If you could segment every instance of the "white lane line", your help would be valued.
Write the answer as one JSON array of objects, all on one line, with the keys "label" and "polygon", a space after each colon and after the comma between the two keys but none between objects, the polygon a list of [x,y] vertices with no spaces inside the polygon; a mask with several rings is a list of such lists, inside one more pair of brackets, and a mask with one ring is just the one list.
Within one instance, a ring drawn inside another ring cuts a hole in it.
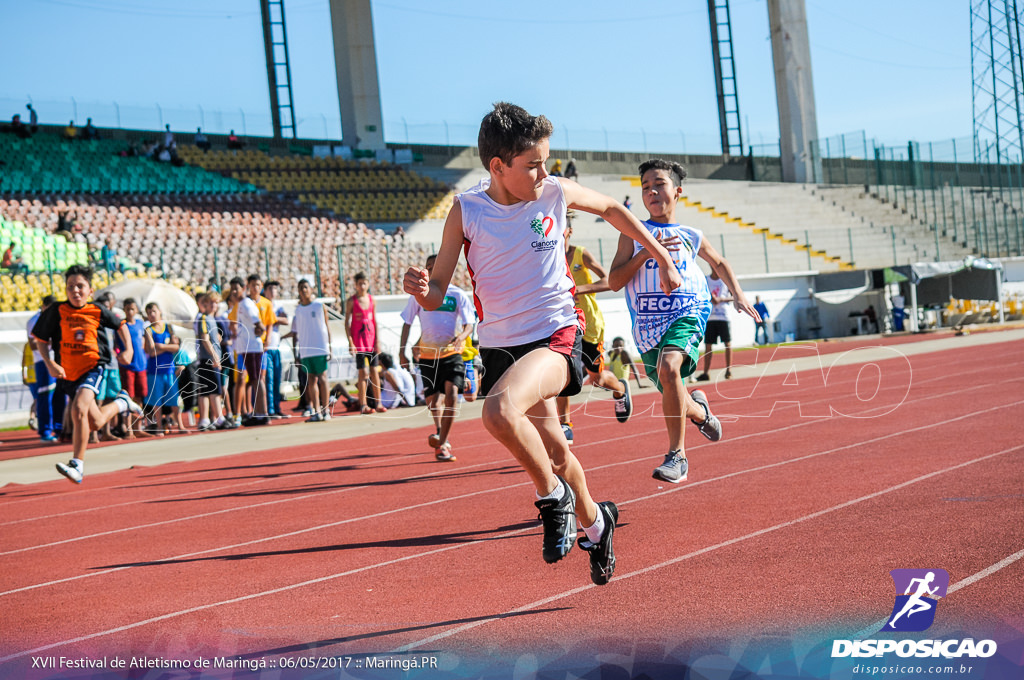
[{"label": "white lane line", "polygon": [[[623,506],[639,501],[655,498],[710,483],[803,461],[919,431],[932,429],[937,425],[943,425],[991,411],[1014,406],[1021,402],[1008,404],[945,420],[938,424],[929,424],[888,434],[871,440],[862,441],[794,458],[729,473],[642,497],[620,502]],[[508,490],[528,485],[528,482],[519,483],[426,502],[413,506],[407,506],[356,518],[350,518],[336,522],[309,527],[284,534],[259,538],[228,546],[220,546],[193,553],[148,561],[153,562],[168,562],[270,541],[316,531],[330,527],[371,518],[376,518],[409,510],[482,494]],[[102,570],[25,586],[16,589],[0,592],[1,596],[117,572],[132,567],[117,567],[107,570]],[[784,427],[774,431],[761,432],[735,437],[731,441],[768,434],[814,423],[810,421]],[[644,457],[628,461],[622,461],[592,468],[597,470],[631,464],[648,459]],[[293,499],[283,499],[268,503],[286,502]],[[358,488],[352,487],[343,491]],[[636,435],[622,438],[631,438]]]},{"label": "white lane line", "polygon": [[[615,577],[616,582],[645,575],[654,571],[724,548],[830,514],[905,488],[917,483],[1024,448],[1024,444],[1013,447],[920,476],[910,480],[837,505],[706,547],[672,559]],[[508,616],[528,611],[597,587],[592,584],[560,593],[508,611],[494,617],[479,621],[468,623],[405,645],[394,650],[395,653],[408,651],[452,636]],[[971,577],[973,583],[995,571],[990,568]],[[1010,563],[1024,554],[1023,551],[1002,562]],[[961,588],[964,581],[957,584]]]},{"label": "white lane line", "polygon": [[[445,547],[387,561],[247,595],[177,611],[99,632],[49,644],[34,649],[18,652],[0,658],[1,663],[55,648],[117,633],[204,610],[290,591],[362,572],[465,547],[489,540],[517,535],[534,527],[507,532],[493,537]],[[1024,444],[1007,449],[926,474],[876,492],[791,520],[704,548],[673,559],[619,576],[619,581],[640,576],[719,549],[805,522],[902,489],[922,481],[1024,448]],[[597,586],[589,585],[566,591],[515,609],[490,619],[460,626],[401,647],[395,652],[406,651],[454,635],[512,614],[533,609],[587,590]]]}]

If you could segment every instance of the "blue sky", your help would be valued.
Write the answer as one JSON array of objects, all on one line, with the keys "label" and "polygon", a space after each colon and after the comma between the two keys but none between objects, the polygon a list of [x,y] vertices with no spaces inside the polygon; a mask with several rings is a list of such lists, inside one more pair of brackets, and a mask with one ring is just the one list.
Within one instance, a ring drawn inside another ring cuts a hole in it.
[{"label": "blue sky", "polygon": [[[718,123],[706,1],[701,0],[587,1],[498,0],[487,4],[462,0],[372,0],[386,138],[390,141],[472,142],[480,118],[495,100],[509,100],[549,117],[556,126],[553,147],[718,152]],[[100,126],[157,127],[164,121],[176,129],[244,130],[250,134],[268,134],[270,118],[258,1],[249,0],[0,0],[6,68],[0,82],[0,117],[7,119],[31,98],[45,123],[92,116]],[[807,0],[819,137],[859,131],[888,145],[971,137],[972,129],[969,6],[960,0],[859,1]],[[328,0],[285,0],[294,96],[300,136],[340,138]],[[779,139],[766,0],[731,0],[740,107],[746,141],[771,145]]]}]

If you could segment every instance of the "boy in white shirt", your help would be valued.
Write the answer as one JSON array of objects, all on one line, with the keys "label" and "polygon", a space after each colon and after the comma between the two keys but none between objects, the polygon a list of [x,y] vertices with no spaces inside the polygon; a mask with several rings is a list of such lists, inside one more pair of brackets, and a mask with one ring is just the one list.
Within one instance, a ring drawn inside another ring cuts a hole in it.
[{"label": "boy in white shirt", "polygon": [[331,357],[331,337],[326,307],[314,299],[311,285],[305,278],[298,282],[299,303],[296,308],[291,325],[291,332],[283,337],[293,337],[295,345],[299,349],[299,353],[302,370],[306,370],[306,402],[313,411],[307,422],[318,422],[330,420],[332,416],[328,407],[329,395],[327,386],[326,375]]},{"label": "boy in white shirt", "polygon": [[590,553],[591,581],[601,586],[610,580],[615,566],[612,538],[619,511],[613,502],[594,503],[581,465],[569,448],[558,421],[554,397],[578,394],[583,383],[581,314],[572,303],[574,286],[565,260],[564,237],[566,209],[573,208],[596,214],[630,238],[642,242],[661,264],[661,284],[667,295],[681,282],[668,252],[615,200],[565,179],[550,177],[546,171],[552,122],[508,103],[498,103],[482,121],[478,141],[479,155],[491,178],[458,196],[446,220],[441,245],[432,274],[418,267],[407,270],[403,287],[427,311],[441,305],[463,248],[472,277],[480,322],[478,330],[484,371],[480,393],[486,396],[482,416],[486,429],[513,454],[533,482],[544,530],[543,557],[550,564],[569,554],[575,540],[577,515],[586,535],[579,540],[579,546]]}]

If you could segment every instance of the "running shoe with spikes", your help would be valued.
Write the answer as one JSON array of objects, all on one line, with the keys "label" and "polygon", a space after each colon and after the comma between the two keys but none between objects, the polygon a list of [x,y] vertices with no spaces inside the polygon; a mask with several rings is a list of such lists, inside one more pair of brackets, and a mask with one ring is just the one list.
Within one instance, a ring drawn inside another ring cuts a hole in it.
[{"label": "running shoe with spikes", "polygon": [[623,379],[624,392],[623,396],[619,398],[614,398],[614,409],[617,420],[621,423],[625,423],[629,418],[632,412],[632,403],[629,383]]},{"label": "running shoe with spikes", "polygon": [[557,562],[567,555],[571,550],[577,535],[577,522],[575,512],[575,494],[566,482],[558,476],[564,491],[561,499],[542,499],[534,502],[539,511],[538,519],[542,522],[544,530],[543,545],[543,558],[548,564]]},{"label": "running shoe with spikes", "polygon": [[672,483],[679,483],[687,479],[688,469],[688,463],[686,458],[679,449],[669,452],[665,457],[664,462],[654,470],[652,478],[661,480]]},{"label": "running shoe with spikes", "polygon": [[613,547],[613,537],[618,518],[618,507],[612,502],[606,501],[598,504],[598,510],[604,515],[605,526],[600,540],[596,543],[591,542],[585,535],[579,538],[578,544],[581,549],[589,553],[591,576],[592,582],[597,585],[606,585],[612,576],[615,568],[615,559]]},{"label": "running shoe with spikes", "polygon": [[452,452],[452,447],[450,442],[446,442],[435,449],[435,456],[436,460],[442,462],[453,462],[457,460],[455,455]]},{"label": "running shoe with spikes", "polygon": [[71,481],[77,484],[81,484],[83,479],[83,472],[81,466],[81,462],[77,459],[72,458],[67,464],[59,463],[56,464],[56,470]]},{"label": "running shoe with spikes", "polygon": [[142,408],[133,400],[127,391],[122,389],[115,397],[116,400],[122,401],[125,406],[126,412],[135,415],[141,415],[143,412]]},{"label": "running shoe with spikes", "polygon": [[702,435],[712,442],[716,442],[722,439],[722,427],[719,419],[711,413],[708,401],[705,393],[700,390],[696,390],[691,394],[691,398],[704,409],[705,414],[705,418],[703,422],[698,422],[695,420],[690,420],[699,427],[698,428]]}]

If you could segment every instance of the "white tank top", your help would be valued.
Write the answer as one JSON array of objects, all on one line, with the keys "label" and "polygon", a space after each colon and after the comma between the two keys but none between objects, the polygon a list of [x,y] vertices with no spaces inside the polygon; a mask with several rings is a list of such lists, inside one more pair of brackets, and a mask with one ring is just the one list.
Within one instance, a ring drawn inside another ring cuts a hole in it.
[{"label": "white tank top", "polygon": [[[625,297],[633,323],[633,336],[640,352],[646,352],[656,347],[667,330],[677,319],[684,317],[696,318],[703,330],[710,308],[710,297],[705,276],[695,262],[704,236],[700,230],[685,226],[644,221],[643,225],[657,238],[663,236],[677,236],[682,240],[678,250],[669,251],[682,279],[682,285],[667,297],[661,290],[657,260],[649,259],[625,286]],[[634,241],[634,255],[644,248]]]},{"label": "white tank top", "polygon": [[478,330],[481,347],[511,347],[549,337],[565,326],[584,325],[573,302],[575,288],[566,259],[564,241],[566,202],[561,186],[555,177],[544,179],[542,194],[538,200],[506,206],[496,203],[485,192],[489,185],[489,178],[458,196],[462,211],[465,255],[474,287],[474,296],[480,322]]}]

